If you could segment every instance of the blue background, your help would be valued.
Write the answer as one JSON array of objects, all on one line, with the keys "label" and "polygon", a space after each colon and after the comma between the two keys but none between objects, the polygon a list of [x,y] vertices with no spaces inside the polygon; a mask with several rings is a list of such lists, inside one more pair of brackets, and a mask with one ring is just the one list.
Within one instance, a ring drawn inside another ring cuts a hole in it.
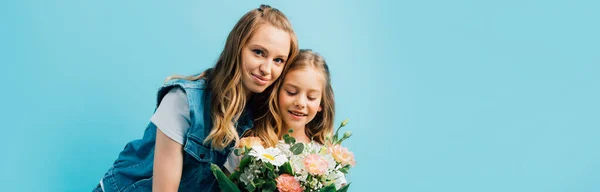
[{"label": "blue background", "polygon": [[200,2],[196,1],[56,1],[0,1],[0,77],[3,85],[0,102],[1,131],[0,184],[2,191],[91,191],[128,141],[141,137],[154,108],[156,91],[166,77],[175,74],[190,75],[213,65],[222,49],[227,35],[241,15],[264,2],[283,11],[292,22],[302,48],[310,48],[324,55],[331,67],[337,106],[336,123],[348,117],[351,121],[346,130],[353,130],[354,136],[345,143],[356,153],[358,163],[349,177],[353,182],[351,191],[563,191],[600,191],[600,88],[600,33],[598,1],[511,0],[495,1],[458,0],[392,1],[367,2],[331,1]]}]

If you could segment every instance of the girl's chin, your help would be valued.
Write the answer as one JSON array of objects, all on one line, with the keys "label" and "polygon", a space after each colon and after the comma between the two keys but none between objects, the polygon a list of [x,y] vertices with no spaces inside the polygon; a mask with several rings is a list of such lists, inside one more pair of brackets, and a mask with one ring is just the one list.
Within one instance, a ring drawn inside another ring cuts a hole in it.
[{"label": "girl's chin", "polygon": [[286,126],[290,128],[290,129],[297,130],[300,126],[301,128],[305,126],[306,125],[303,125],[299,122],[295,122],[293,123],[286,123]]}]

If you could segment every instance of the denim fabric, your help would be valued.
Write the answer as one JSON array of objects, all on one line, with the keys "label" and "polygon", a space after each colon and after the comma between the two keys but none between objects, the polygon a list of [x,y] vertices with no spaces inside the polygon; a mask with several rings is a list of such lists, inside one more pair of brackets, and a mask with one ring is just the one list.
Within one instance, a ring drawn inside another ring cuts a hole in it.
[{"label": "denim fabric", "polygon": [[[185,135],[183,147],[184,152],[182,176],[179,187],[179,191],[220,191],[217,183],[210,169],[210,162],[222,167],[228,155],[231,151],[233,144],[221,151],[214,149],[210,146],[202,144],[204,140],[212,128],[211,112],[210,108],[211,102],[211,91],[207,86],[207,82],[204,80],[191,81],[182,79],[175,79],[169,81],[162,86],[158,92],[157,103],[159,103],[166,93],[172,88],[179,85],[186,93],[190,111],[191,126]],[[102,187],[105,192],[151,191],[152,187],[152,182],[154,151],[157,127],[153,123],[149,123],[145,130],[143,138],[129,142],[113,164],[101,180]],[[246,109],[235,124],[239,135],[241,135],[253,126],[251,113]]]}]

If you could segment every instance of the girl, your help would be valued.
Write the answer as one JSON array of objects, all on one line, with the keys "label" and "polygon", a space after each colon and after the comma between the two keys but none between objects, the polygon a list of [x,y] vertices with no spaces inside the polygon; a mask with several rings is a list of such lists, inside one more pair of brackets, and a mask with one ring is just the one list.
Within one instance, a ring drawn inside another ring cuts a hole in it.
[{"label": "girl", "polygon": [[[326,136],[330,136],[333,130],[334,108],[334,96],[330,81],[330,73],[324,58],[308,49],[302,49],[297,58],[288,68],[282,80],[275,83],[273,87],[275,90],[270,94],[268,109],[263,109],[270,111],[260,118],[255,123],[255,128],[247,132],[245,136],[259,137],[266,147],[272,147],[276,145],[282,137],[290,129],[295,130],[290,135],[294,137],[299,142],[308,143],[315,142],[324,146]],[[231,173],[238,167],[239,163],[240,157],[230,154],[224,167]],[[269,129],[272,133],[266,134]],[[275,135],[273,138],[271,134]]]},{"label": "girl", "polygon": [[95,191],[213,191],[217,190],[215,179],[209,168],[210,163],[223,164],[230,150],[238,141],[240,136],[252,126],[251,108],[246,105],[253,95],[261,93],[275,82],[288,65],[289,61],[293,61],[298,53],[296,36],[286,16],[278,10],[262,4],[258,9],[251,10],[240,19],[229,34],[224,48],[215,66],[199,75],[188,77],[172,77],[158,92],[158,106],[142,138],[128,143],[100,182]]}]

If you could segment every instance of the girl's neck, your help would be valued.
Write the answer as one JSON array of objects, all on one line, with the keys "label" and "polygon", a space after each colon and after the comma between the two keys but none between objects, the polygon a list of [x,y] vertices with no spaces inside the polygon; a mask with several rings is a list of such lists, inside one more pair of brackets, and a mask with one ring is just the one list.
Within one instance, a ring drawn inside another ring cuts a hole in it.
[{"label": "girl's neck", "polygon": [[[291,128],[286,126],[282,131],[283,134],[288,134],[296,139],[297,142],[308,143],[312,142],[311,141],[311,140],[306,134],[305,129],[304,127],[296,128]],[[292,133],[288,133],[289,129],[293,129],[293,131]]]}]

